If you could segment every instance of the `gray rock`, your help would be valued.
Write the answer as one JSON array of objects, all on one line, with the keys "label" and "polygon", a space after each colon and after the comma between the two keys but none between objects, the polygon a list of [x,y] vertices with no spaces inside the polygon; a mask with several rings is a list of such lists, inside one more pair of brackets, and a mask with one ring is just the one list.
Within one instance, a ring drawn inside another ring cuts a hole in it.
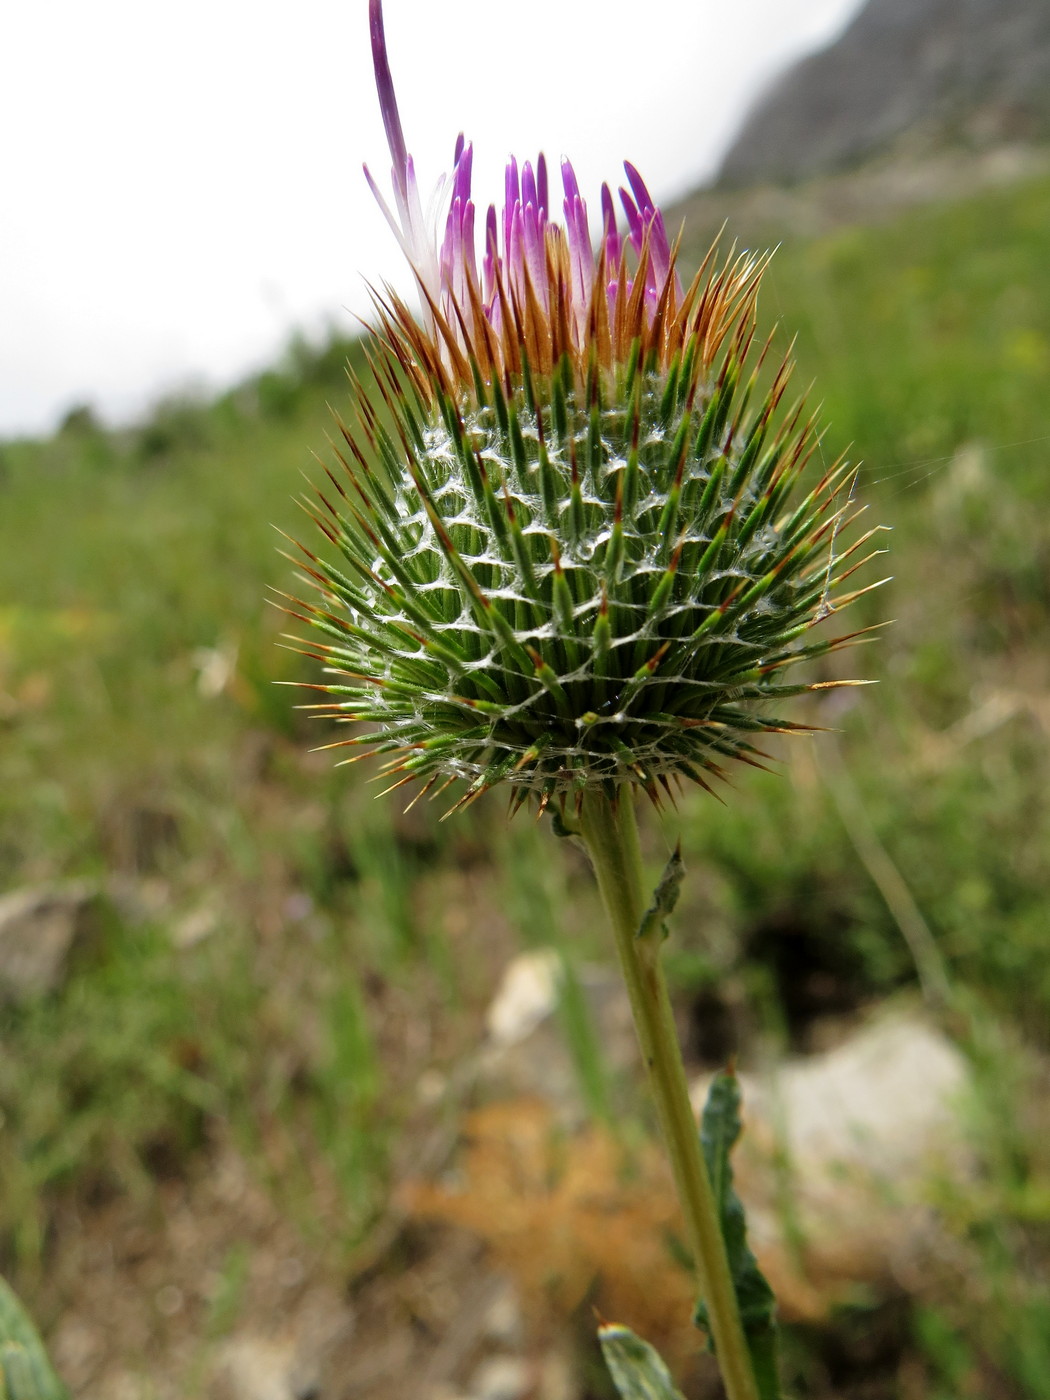
[{"label": "gray rock", "polygon": [[17,1002],[56,990],[64,981],[73,952],[91,940],[97,929],[97,889],[86,883],[71,883],[66,885],[16,890],[0,897],[0,1002]]},{"label": "gray rock", "polygon": [[905,133],[918,127],[937,137],[960,136],[978,143],[1050,135],[1050,7],[1045,0],[870,0],[836,43],[790,68],[755,106],[725,158],[719,176],[720,184],[743,185],[764,180],[792,181],[842,168],[889,146]]}]

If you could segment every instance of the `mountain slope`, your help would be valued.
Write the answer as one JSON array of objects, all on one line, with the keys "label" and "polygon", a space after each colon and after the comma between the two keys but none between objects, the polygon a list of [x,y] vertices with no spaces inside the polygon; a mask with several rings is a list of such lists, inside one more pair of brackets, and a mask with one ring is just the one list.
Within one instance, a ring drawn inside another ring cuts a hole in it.
[{"label": "mountain slope", "polygon": [[846,166],[893,143],[902,133],[917,127],[938,138],[957,136],[979,142],[1050,134],[1050,3],[1046,0],[871,0],[835,44],[791,68],[756,105],[722,164],[720,183],[741,185],[765,179],[793,180]]}]

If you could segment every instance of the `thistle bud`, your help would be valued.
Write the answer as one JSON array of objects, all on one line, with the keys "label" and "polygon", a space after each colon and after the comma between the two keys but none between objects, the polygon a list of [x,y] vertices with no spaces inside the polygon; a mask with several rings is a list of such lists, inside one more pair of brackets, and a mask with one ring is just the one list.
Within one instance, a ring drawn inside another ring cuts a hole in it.
[{"label": "thistle bud", "polygon": [[365,173],[412,266],[421,300],[418,315],[391,290],[375,294],[380,342],[371,388],[356,384],[354,425],[340,424],[342,446],[314,519],[342,557],[338,565],[302,549],[320,599],[297,607],[321,638],[311,649],[327,666],[325,709],[345,723],[369,726],[344,742],[387,754],[394,783],[465,784],[458,807],[501,781],[510,785],[512,805],[638,785],[653,798],[682,778],[708,786],[731,758],[755,762],[761,734],[798,727],[781,718],[782,701],[814,686],[788,678],[791,668],[845,644],[850,636],[812,637],[812,630],[857,595],[839,592],[867,535],[846,548],[851,473],[845,462],[815,469],[820,437],[801,403],[785,404],[791,364],[766,365],[769,344],[756,341],[756,299],[765,258],[712,251],[686,286],[662,218],[638,172],[628,163],[618,216],[611,190],[603,186],[597,244],[572,166],[561,164],[563,223],[556,220],[545,161],[508,165],[503,213],[489,207],[478,256],[469,143],[457,141],[444,228],[428,227],[393,93],[379,0],[371,0],[373,58],[392,163],[393,207]]}]

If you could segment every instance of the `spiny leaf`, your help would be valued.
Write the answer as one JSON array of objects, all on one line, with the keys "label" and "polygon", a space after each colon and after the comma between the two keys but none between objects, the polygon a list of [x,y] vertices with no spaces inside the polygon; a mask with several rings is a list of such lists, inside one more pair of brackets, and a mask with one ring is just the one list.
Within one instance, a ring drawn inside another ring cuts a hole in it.
[{"label": "spiny leaf", "polygon": [[[741,1132],[739,1083],[733,1073],[721,1072],[712,1082],[701,1120],[701,1144],[721,1226],[742,1324],[751,1358],[760,1400],[781,1400],[777,1363],[776,1299],[747,1242],[745,1210],[734,1188],[730,1154]],[[711,1335],[706,1305],[699,1303],[694,1321]]]},{"label": "spiny leaf", "polygon": [[667,936],[666,921],[676,905],[685,871],[681,855],[681,848],[679,843],[670,857],[654,892],[652,903],[644,914],[636,936],[639,941],[662,942]]},{"label": "spiny leaf", "polygon": [[0,1277],[0,1400],[69,1400],[68,1392],[53,1370],[44,1347],[31,1320],[17,1297],[4,1280]]}]

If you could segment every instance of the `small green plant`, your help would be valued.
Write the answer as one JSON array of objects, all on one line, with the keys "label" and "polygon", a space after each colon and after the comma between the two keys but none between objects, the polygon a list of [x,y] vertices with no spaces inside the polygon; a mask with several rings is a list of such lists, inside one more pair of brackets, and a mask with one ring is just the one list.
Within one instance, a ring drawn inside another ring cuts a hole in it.
[{"label": "small green plant", "polygon": [[[732,1191],[727,1154],[740,1129],[732,1080],[719,1081],[705,1116],[703,1148],[690,1102],[660,955],[683,870],[677,851],[647,902],[634,807],[637,790],[658,806],[687,780],[712,790],[731,759],[762,766],[761,737],[800,727],[783,717],[781,703],[802,691],[856,681],[793,679],[791,672],[863,634],[812,635],[858,595],[842,591],[873,531],[844,544],[852,519],[849,466],[840,460],[802,485],[820,438],[801,401],[785,407],[791,362],[766,370],[767,349],[756,341],[756,299],[765,259],[712,252],[686,287],[660,213],[632,165],[620,196],[628,227],[621,233],[609,187],[602,188],[602,232],[596,251],[572,165],[562,162],[564,227],[554,220],[545,161],[509,165],[503,218],[488,209],[480,267],[475,247],[470,145],[458,138],[445,230],[428,226],[398,112],[385,44],[381,0],[370,0],[373,59],[393,168],[393,211],[367,177],[412,266],[423,310],[418,316],[392,290],[377,296],[381,339],[371,391],[356,383],[355,423],[339,425],[343,443],[313,519],[341,557],[338,564],[298,546],[320,600],[291,600],[290,611],[319,637],[308,650],[328,671],[316,709],[355,729],[342,744],[386,754],[393,787],[420,783],[419,794],[461,785],[454,812],[503,783],[513,812],[530,802],[587,847],[611,923],[680,1198],[703,1301],[698,1318],[710,1336],[730,1400],[770,1400],[778,1394],[772,1298],[746,1246],[742,1208]],[[673,1394],[643,1344],[611,1347],[612,1374],[623,1396]]]}]

